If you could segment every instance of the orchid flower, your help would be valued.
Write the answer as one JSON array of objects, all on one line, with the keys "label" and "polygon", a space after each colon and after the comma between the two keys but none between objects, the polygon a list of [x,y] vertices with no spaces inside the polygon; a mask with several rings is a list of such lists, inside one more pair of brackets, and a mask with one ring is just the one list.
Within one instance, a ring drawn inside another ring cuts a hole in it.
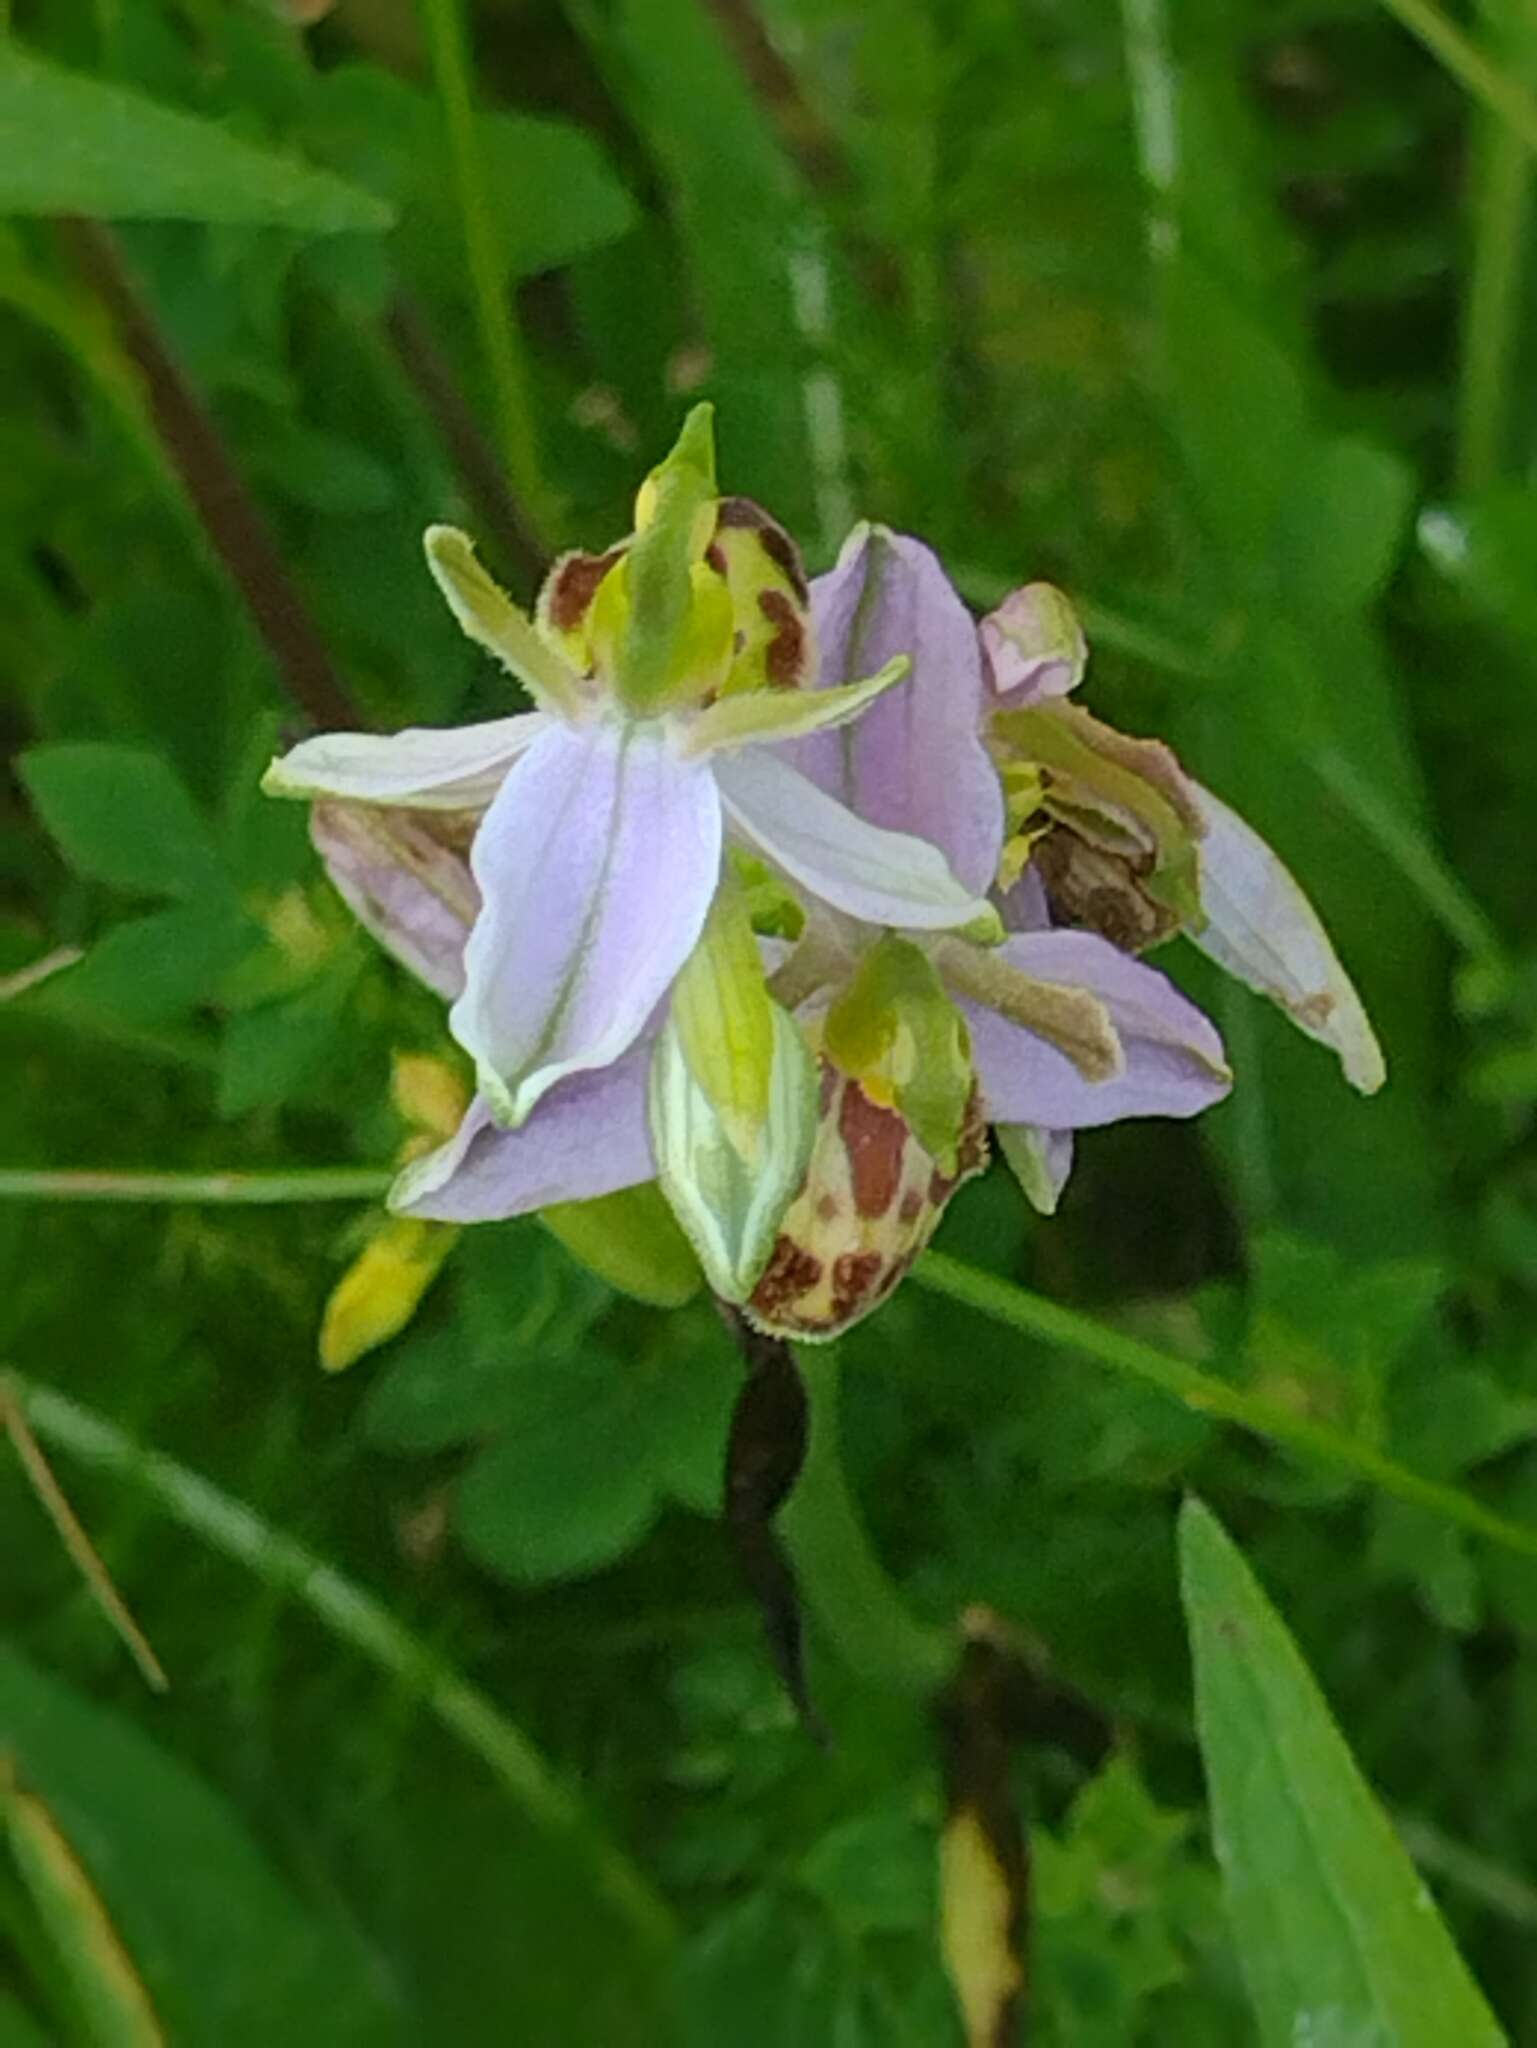
[{"label": "orchid flower", "polygon": [[1030,874],[1039,886],[1032,900],[1037,914],[1099,932],[1134,954],[1182,932],[1227,972],[1277,1004],[1300,1029],[1336,1054],[1346,1078],[1360,1093],[1373,1094],[1385,1082],[1385,1061],[1362,1004],[1307,896],[1272,849],[1228,806],[1190,777],[1166,745],[1121,734],[1069,700],[1085,673],[1086,643],[1066,598],[1050,586],[1036,583],[1016,591],[980,623],[989,694],[988,740],[1007,792],[1010,834],[1001,879]]},{"label": "orchid flower", "polygon": [[[985,1163],[988,1119],[1072,1128],[1135,1114],[1193,1115],[1223,1094],[1231,1082],[1216,1032],[1163,978],[1091,934],[1043,931],[998,943],[1002,925],[982,919],[981,940],[808,896],[795,945],[759,938],[756,950],[772,970],[773,1034],[797,1036],[818,1055],[819,1085],[795,1147],[753,1162],[717,1137],[722,1105],[699,1099],[694,1066],[659,1004],[628,1051],[605,1067],[559,1080],[520,1129],[500,1129],[483,1094],[452,1141],[402,1175],[392,1205],[407,1214],[467,1222],[605,1194],[658,1177],[704,1260],[711,1283],[769,1328],[829,1336],[884,1300],[926,1243],[951,1192]],[[986,685],[976,627],[925,547],[861,528],[833,572],[813,585],[810,609],[824,651],[815,696],[835,696],[868,653],[890,663],[911,649],[912,674],[902,693],[866,711],[885,720],[848,746],[795,735],[796,764],[820,804],[841,797],[882,830],[920,833],[948,856],[949,871],[980,900],[1001,862],[1007,821],[999,777],[982,738]],[[340,889],[386,942],[449,996],[476,908],[453,814],[353,813],[322,804],[313,827]],[[704,1138],[676,1147],[662,1097],[674,1099]]]},{"label": "orchid flower", "polygon": [[[838,690],[799,690],[813,663],[804,579],[788,537],[753,505],[716,495],[710,408],[700,407],[637,498],[635,534],[602,555],[569,554],[552,568],[532,622],[485,575],[464,535],[440,526],[426,534],[427,561],[461,627],[524,682],[537,709],[466,728],[315,737],[272,764],[267,791],[316,801],[315,835],[350,903],[453,1003],[449,1027],[476,1065],[475,1125],[518,1131],[552,1098],[539,1130],[548,1139],[573,1101],[612,1102],[642,1053],[656,1071],[653,1113],[698,1171],[730,1173],[741,1212],[717,1263],[729,1280],[760,1257],[762,1191],[798,1181],[815,1127],[814,1083],[808,1054],[766,988],[727,841],[769,862],[788,883],[856,918],[929,930],[996,920],[983,895],[962,884],[931,845],[857,818],[770,750],[768,744],[855,719],[907,671],[903,658]],[[622,1153],[606,1115],[589,1148],[623,1184]]]},{"label": "orchid flower", "polygon": [[[1087,643],[1066,598],[1047,584],[1026,585],[975,627],[936,558],[917,541],[861,528],[813,594],[826,686],[899,641],[915,664],[909,687],[848,734],[800,739],[792,750],[801,769],[864,816],[927,836],[976,887],[992,886],[1011,938],[991,952],[952,934],[920,940],[966,1023],[979,1100],[968,1105],[964,1159],[982,1157],[976,1127],[988,1121],[1033,1206],[1051,1214],[1072,1168],[1074,1130],[1136,1114],[1193,1115],[1225,1093],[1229,1078],[1212,1028],[1164,978],[1132,956],[1180,931],[1339,1055],[1347,1078],[1366,1093],[1381,1085],[1384,1063],[1362,1006],[1307,898],[1276,856],[1236,814],[1187,776],[1167,746],[1122,735],[1067,701],[1085,673]],[[899,1269],[920,1251],[952,1186],[938,1167],[920,1203],[921,1128],[889,1090],[878,1142],[867,1105],[850,1121],[846,1095],[837,1105],[847,1142],[825,1120],[810,1175],[754,1301],[782,1328],[833,1308],[827,1281],[845,1259],[836,1297],[849,1297],[849,1248],[829,1259],[828,1189],[863,1163],[867,1208],[878,1206],[872,1159],[883,1154],[907,1228],[894,1247]],[[1093,1004],[1122,1055],[1108,1079],[1084,1059]],[[1072,1039],[1019,979],[1073,992]],[[873,1229],[854,1247],[881,1291],[893,1284],[890,1264],[877,1273]],[[999,777],[1006,827],[997,831]]]},{"label": "orchid flower", "polygon": [[[770,983],[804,1020],[821,1056],[824,1111],[809,1169],[748,1308],[764,1327],[804,1338],[832,1335],[887,1296],[928,1241],[954,1188],[987,1161],[986,1126],[999,1125],[1003,1149],[1039,1207],[1052,1208],[1071,1163],[1071,1131],[1140,1115],[1195,1116],[1232,1086],[1220,1039],[1206,1018],[1161,975],[1090,931],[1051,930],[1034,880],[1000,897],[1005,922],[1017,927],[1000,945],[955,932],[880,933],[826,904],[813,909],[800,944]],[[999,772],[988,746],[989,683],[979,631],[931,550],[916,540],[864,525],[851,535],[834,570],[812,586],[823,690],[901,648],[913,663],[909,683],[847,733],[805,735],[786,750],[809,779],[871,821],[927,838],[970,887],[992,888],[1004,862],[1008,818]]]}]

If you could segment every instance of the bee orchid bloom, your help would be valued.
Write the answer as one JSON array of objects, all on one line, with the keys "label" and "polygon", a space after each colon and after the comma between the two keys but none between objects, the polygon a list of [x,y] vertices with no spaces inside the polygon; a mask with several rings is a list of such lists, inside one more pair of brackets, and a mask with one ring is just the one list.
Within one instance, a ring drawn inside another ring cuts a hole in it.
[{"label": "bee orchid bloom", "polygon": [[[906,672],[901,662],[831,693],[793,689],[811,654],[794,551],[764,514],[716,494],[709,408],[692,413],[675,451],[641,489],[633,537],[602,556],[570,555],[554,566],[532,622],[494,586],[462,534],[437,526],[425,538],[430,567],[463,629],[523,681],[537,709],[465,728],[314,737],[273,763],[263,786],[272,794],[320,801],[318,835],[343,876],[343,893],[392,917],[408,899],[418,920],[414,964],[454,997],[449,1028],[474,1061],[483,1108],[497,1124],[516,1129],[562,1081],[602,1073],[632,1049],[704,935],[719,886],[728,831],[799,885],[853,916],[931,929],[973,922],[988,911],[931,846],[860,820],[765,749],[765,743],[855,718]],[[412,841],[413,877],[386,879],[366,848],[371,834],[376,852]],[[460,980],[441,938],[465,913],[471,919]],[[467,863],[452,847],[469,822]]]},{"label": "bee orchid bloom", "polygon": [[[1071,1164],[1073,1130],[1144,1115],[1194,1116],[1221,1098],[1232,1084],[1219,1034],[1167,979],[1090,931],[1052,930],[1033,875],[998,900],[1013,933],[1000,943],[978,943],[971,933],[880,933],[833,909],[815,908],[799,948],[773,978],[782,999],[800,1004],[820,1051],[824,1110],[810,1167],[747,1308],[765,1329],[806,1339],[832,1336],[885,1299],[927,1243],[955,1187],[986,1163],[989,1124],[1037,1207],[1052,1208]],[[867,525],[852,533],[835,568],[812,586],[823,689],[900,647],[913,663],[902,697],[874,706],[854,731],[803,736],[786,750],[808,779],[867,818],[926,838],[944,853],[955,873],[980,891],[994,887],[1005,857],[1009,811],[989,742],[990,684],[978,629],[932,551],[916,540]]]},{"label": "bee orchid bloom", "polygon": [[1029,899],[1032,914],[1099,931],[1125,951],[1138,953],[1181,932],[1231,975],[1277,1004],[1296,1026],[1337,1055],[1346,1079],[1361,1093],[1372,1094],[1385,1082],[1385,1062],[1363,1006],[1312,904],[1277,855],[1233,810],[1194,780],[1163,743],[1124,736],[1070,700],[1084,674],[1088,650],[1067,599],[1049,585],[1032,584],[1014,592],[980,624],[988,693],[987,736],[1007,789],[1010,833],[1002,878],[1033,874],[1040,887]]}]

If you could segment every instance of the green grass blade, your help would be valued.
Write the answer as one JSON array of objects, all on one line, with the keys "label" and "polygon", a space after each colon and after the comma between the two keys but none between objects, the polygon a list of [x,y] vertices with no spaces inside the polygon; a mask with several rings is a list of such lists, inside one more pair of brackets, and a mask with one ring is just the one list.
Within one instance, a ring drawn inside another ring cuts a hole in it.
[{"label": "green grass blade", "polygon": [[310,1610],[331,1632],[418,1697],[429,1712],[482,1760],[505,1793],[533,1823],[568,1842],[584,1857],[597,1891],[651,1952],[669,1949],[675,1937],[670,1912],[636,1867],[606,1838],[527,1736],[478,1688],[395,1618],[377,1598],[289,1536],[267,1524],[254,1510],[175,1461],[145,1447],[113,1422],[15,1371],[6,1372],[6,1385],[38,1438],[141,1489],[177,1523]]},{"label": "green grass blade", "polygon": [[932,1252],[915,1268],[912,1278],[918,1284],[1018,1332],[1088,1358],[1120,1374],[1152,1386],[1197,1414],[1234,1424],[1314,1464],[1351,1475],[1387,1495],[1425,1509],[1490,1542],[1524,1556],[1537,1557],[1537,1530],[1492,1511],[1459,1489],[1423,1477],[1348,1434],[1247,1393],[1137,1338],[946,1255]]}]

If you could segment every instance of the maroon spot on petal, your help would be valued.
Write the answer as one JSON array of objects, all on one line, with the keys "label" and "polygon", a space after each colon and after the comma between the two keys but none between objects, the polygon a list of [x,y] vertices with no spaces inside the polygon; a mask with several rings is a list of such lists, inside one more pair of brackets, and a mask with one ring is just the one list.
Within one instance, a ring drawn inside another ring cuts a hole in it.
[{"label": "maroon spot on petal", "polygon": [[750,1307],[769,1321],[782,1319],[789,1304],[816,1285],[822,1274],[822,1262],[786,1234],[780,1233],[767,1265],[751,1296]]},{"label": "maroon spot on petal", "polygon": [[809,589],[798,549],[788,533],[756,503],[742,496],[721,499],[718,509],[717,528],[735,528],[751,530],[755,533],[764,552],[789,583],[803,607],[809,602]]},{"label": "maroon spot on petal", "polygon": [[832,1315],[835,1322],[840,1323],[852,1317],[873,1298],[878,1298],[880,1290],[875,1287],[884,1263],[881,1253],[872,1250],[860,1253],[845,1253],[835,1260],[832,1269]]},{"label": "maroon spot on petal", "polygon": [[707,549],[704,557],[706,564],[719,575],[725,577],[727,573],[727,562],[725,554],[717,542],[712,542]]},{"label": "maroon spot on petal", "polygon": [[910,1225],[917,1220],[925,1205],[923,1195],[918,1189],[911,1189],[903,1196],[899,1212],[899,1216],[902,1223]]},{"label": "maroon spot on petal", "polygon": [[625,550],[616,547],[601,555],[574,553],[564,558],[552,569],[546,593],[547,616],[558,631],[571,631],[581,623],[603,578]]},{"label": "maroon spot on petal", "polygon": [[840,1206],[835,1196],[829,1192],[821,1195],[816,1203],[816,1215],[821,1222],[830,1222],[836,1219],[840,1212]]},{"label": "maroon spot on petal", "polygon": [[865,1218],[881,1217],[891,1209],[899,1190],[908,1135],[907,1123],[898,1113],[871,1102],[857,1082],[846,1083],[839,1112],[839,1130],[849,1159],[856,1211]]},{"label": "maroon spot on petal", "polygon": [[988,1161],[988,1129],[979,1091],[974,1085],[968,1103],[958,1144],[958,1177],[964,1179],[982,1171]]},{"label": "maroon spot on petal", "polygon": [[767,590],[759,593],[757,601],[760,611],[775,630],[765,649],[765,669],[767,680],[772,688],[795,688],[801,683],[806,643],[805,623],[792,601],[780,591]]}]

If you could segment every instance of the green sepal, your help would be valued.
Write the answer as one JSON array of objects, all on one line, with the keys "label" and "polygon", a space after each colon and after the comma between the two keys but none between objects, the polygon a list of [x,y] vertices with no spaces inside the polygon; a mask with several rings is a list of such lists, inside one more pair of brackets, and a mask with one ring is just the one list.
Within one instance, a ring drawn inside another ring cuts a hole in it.
[{"label": "green sepal", "polygon": [[757,741],[778,744],[846,724],[861,715],[883,692],[905,679],[912,665],[908,656],[894,656],[875,674],[857,682],[816,691],[760,690],[724,696],[697,714],[682,748],[686,758]]},{"label": "green sepal", "polygon": [[769,1105],[775,1045],[774,1004],[768,990],[744,890],[728,866],[724,872],[701,937],[673,984],[669,1017],[694,1078],[745,1163],[753,1166],[760,1152]]},{"label": "green sepal", "polygon": [[827,1057],[859,1083],[873,1100],[888,1103],[904,1117],[918,1140],[945,1172],[953,1173],[965,1115],[974,1085],[969,1030],[928,956],[912,941],[888,933],[866,954],[854,976],[827,1013],[822,1044]]},{"label": "green sepal", "polygon": [[802,1184],[816,1138],[819,1112],[816,1062],[789,1013],[772,1005],[773,1057],[769,1104],[754,1162],[746,1162],[692,1071],[671,1017],[657,1039],[649,1077],[648,1113],[660,1184],[677,1219],[698,1254],[711,1288],[722,1299],[740,1304],[749,1298],[769,1259],[785,1215]]},{"label": "green sepal", "polygon": [[655,710],[688,678],[690,641],[697,636],[695,571],[710,543],[717,497],[712,406],[704,404],[692,408],[672,452],[649,476],[637,497],[637,534],[624,562],[623,595],[627,601],[617,653],[616,682],[621,698],[635,712]]},{"label": "green sepal", "polygon": [[539,706],[569,719],[579,715],[583,701],[582,685],[568,662],[541,635],[534,624],[505,594],[479,561],[472,541],[460,529],[434,524],[424,534],[424,548],[431,574],[464,633],[496,658],[527,688]]},{"label": "green sepal", "polygon": [[699,1292],[704,1280],[700,1264],[655,1182],[648,1182],[591,1199],[552,1205],[539,1212],[539,1220],[582,1265],[616,1290],[649,1305],[664,1308],[682,1307]]}]

